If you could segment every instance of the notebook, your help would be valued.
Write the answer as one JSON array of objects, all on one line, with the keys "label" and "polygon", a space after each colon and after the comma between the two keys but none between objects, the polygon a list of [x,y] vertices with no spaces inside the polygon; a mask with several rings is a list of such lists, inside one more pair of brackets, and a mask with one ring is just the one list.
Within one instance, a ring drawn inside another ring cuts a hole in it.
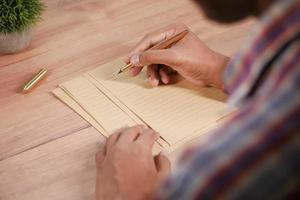
[{"label": "notebook", "polygon": [[59,99],[73,109],[93,126],[102,134],[107,137],[121,127],[142,124],[149,126],[158,132],[161,135],[154,147],[154,153],[162,150],[171,151],[201,135],[207,133],[217,126],[217,121],[227,115],[226,110],[226,95],[220,90],[210,87],[197,87],[185,80],[180,78],[173,85],[163,85],[153,88],[150,86],[145,70],[137,77],[133,77],[126,73],[115,75],[119,68],[124,65],[123,59],[119,58],[96,68],[71,80],[61,84],[53,92]]}]

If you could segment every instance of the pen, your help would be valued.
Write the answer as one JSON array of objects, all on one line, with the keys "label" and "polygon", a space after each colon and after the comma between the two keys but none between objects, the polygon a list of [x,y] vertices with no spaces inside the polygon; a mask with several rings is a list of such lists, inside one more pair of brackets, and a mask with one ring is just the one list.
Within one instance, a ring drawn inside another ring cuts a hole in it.
[{"label": "pen", "polygon": [[[172,47],[171,46],[178,42],[183,38],[184,38],[189,31],[187,30],[185,30],[181,32],[155,45],[148,50],[152,50],[165,49]],[[118,74],[122,73],[126,71],[132,67],[134,66],[130,63],[129,63],[120,68],[117,74]]]}]

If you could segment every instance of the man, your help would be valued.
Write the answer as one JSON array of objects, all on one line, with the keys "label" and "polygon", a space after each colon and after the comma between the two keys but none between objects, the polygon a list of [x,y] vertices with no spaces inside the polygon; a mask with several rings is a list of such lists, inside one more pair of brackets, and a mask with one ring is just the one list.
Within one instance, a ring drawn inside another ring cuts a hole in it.
[{"label": "man", "polygon": [[234,22],[250,16],[255,16],[259,18],[259,23],[252,33],[250,41],[234,58],[230,59],[209,49],[196,35],[191,32],[183,39],[171,48],[166,50],[145,50],[164,39],[188,28],[183,25],[174,25],[147,35],[133,50],[128,59],[135,67],[130,71],[134,76],[138,75],[142,66],[148,65],[149,82],[154,86],[171,83],[173,70],[196,85],[213,85],[227,92],[230,96],[229,103],[239,106],[239,111],[225,124],[216,132],[212,133],[212,137],[205,145],[188,150],[184,155],[176,171],[170,176],[170,164],[167,158],[162,153],[152,158],[151,147],[159,135],[152,130],[141,126],[121,129],[107,139],[105,148],[97,154],[97,174],[96,195],[98,200],[103,199],[236,199],[284,199],[299,198],[300,180],[300,29],[300,0],[197,0],[196,2],[201,6],[208,17],[219,22]]}]

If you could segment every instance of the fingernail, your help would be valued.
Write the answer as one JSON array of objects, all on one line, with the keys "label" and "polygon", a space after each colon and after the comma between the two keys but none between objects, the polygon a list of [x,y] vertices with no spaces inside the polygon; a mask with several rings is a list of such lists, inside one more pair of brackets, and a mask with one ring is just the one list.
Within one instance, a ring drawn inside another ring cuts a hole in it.
[{"label": "fingernail", "polygon": [[139,55],[137,54],[133,54],[130,59],[130,63],[134,65],[135,66],[139,66]]},{"label": "fingernail", "polygon": [[133,77],[135,74],[135,70],[133,66],[131,69],[130,67],[130,73]]},{"label": "fingernail", "polygon": [[162,82],[165,84],[169,83],[168,82],[168,81],[167,77],[163,76],[162,78]]},{"label": "fingernail", "polygon": [[159,80],[155,79],[152,80],[154,85],[157,86],[159,85]]},{"label": "fingernail", "polygon": [[154,78],[149,77],[149,79],[151,83],[152,86],[158,86],[159,82],[160,81]]}]

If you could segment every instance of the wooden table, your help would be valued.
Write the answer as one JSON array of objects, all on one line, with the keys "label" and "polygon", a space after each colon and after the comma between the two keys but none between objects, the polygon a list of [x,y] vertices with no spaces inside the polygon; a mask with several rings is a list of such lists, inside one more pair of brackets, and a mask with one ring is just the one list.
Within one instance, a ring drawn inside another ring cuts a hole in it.
[{"label": "wooden table", "polygon": [[[78,115],[51,95],[50,91],[54,89],[58,84],[122,55],[126,54],[141,37],[148,32],[175,22],[184,22],[211,47],[228,55],[232,55],[243,43],[245,36],[249,29],[253,25],[253,21],[246,21],[239,24],[228,26],[222,26],[208,22],[191,1],[187,0],[87,0],[48,0],[42,21],[38,24],[33,42],[27,50],[15,55],[0,55],[0,200],[64,199],[94,199],[94,180],[95,174],[94,157],[95,153],[104,139],[97,131]],[[50,70],[50,74],[44,83],[33,92],[26,95],[16,93],[20,86],[42,67],[46,67]]]}]

